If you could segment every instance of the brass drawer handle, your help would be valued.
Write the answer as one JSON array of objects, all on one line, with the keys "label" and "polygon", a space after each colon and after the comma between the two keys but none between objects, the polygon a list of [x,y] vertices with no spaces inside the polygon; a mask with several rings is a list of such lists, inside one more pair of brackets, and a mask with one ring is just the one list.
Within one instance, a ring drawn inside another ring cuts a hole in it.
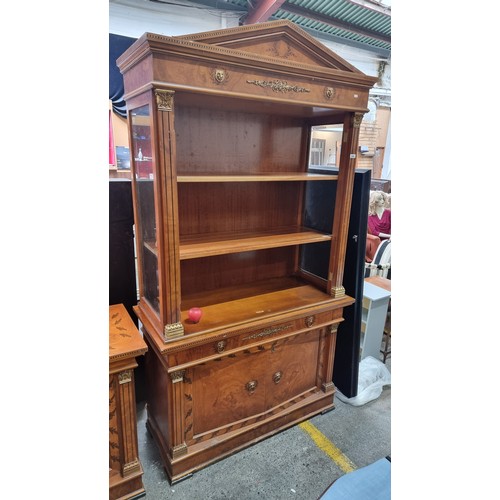
[{"label": "brass drawer handle", "polygon": [[315,316],[313,315],[314,316],[309,316],[305,318],[305,324],[307,327],[311,327],[315,322]]},{"label": "brass drawer handle", "polygon": [[215,348],[217,353],[221,353],[224,352],[225,348],[226,348],[227,342],[226,340],[222,340],[218,342],[217,343]]},{"label": "brass drawer handle", "polygon": [[282,377],[282,373],[280,370],[273,375],[273,380],[275,384],[278,384],[280,381]]},{"label": "brass drawer handle", "polygon": [[249,393],[253,393],[255,390],[258,384],[259,383],[255,380],[253,380],[248,382],[247,383],[245,387],[246,389]]}]

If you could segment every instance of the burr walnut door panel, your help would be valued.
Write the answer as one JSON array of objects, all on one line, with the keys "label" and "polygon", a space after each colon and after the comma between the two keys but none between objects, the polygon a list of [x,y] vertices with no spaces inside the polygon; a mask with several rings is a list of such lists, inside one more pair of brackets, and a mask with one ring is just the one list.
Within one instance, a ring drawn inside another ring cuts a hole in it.
[{"label": "burr walnut door panel", "polygon": [[240,352],[198,366],[193,369],[193,437],[227,426],[237,425],[241,426],[255,422],[256,418],[263,418],[279,411],[279,405],[292,400],[301,394],[316,391],[318,351],[319,347],[319,330],[309,332]]},{"label": "burr walnut door panel", "polygon": [[276,345],[273,355],[269,357],[268,364],[266,365],[267,375],[266,383],[267,385],[266,410],[270,410],[305,393],[317,390],[317,379],[319,336],[321,330],[313,330],[287,339]]}]

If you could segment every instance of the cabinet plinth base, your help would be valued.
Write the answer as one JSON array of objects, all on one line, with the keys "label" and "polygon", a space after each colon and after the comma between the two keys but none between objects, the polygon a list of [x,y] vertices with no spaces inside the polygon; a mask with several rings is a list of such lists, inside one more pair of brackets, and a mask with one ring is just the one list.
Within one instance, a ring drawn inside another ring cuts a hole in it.
[{"label": "cabinet plinth base", "polygon": [[268,438],[315,416],[333,410],[335,407],[332,394],[316,393],[300,403],[292,406],[286,411],[261,421],[254,425],[216,436],[213,439],[188,447],[188,453],[178,458],[172,458],[161,435],[160,428],[153,416],[148,414],[146,426],[158,446],[164,467],[171,485],[191,477],[193,473],[244,449]]},{"label": "cabinet plinth base", "polygon": [[126,477],[123,477],[116,471],[110,474],[109,483],[109,500],[131,500],[140,498],[146,495],[142,480],[143,471],[141,466],[139,471]]}]

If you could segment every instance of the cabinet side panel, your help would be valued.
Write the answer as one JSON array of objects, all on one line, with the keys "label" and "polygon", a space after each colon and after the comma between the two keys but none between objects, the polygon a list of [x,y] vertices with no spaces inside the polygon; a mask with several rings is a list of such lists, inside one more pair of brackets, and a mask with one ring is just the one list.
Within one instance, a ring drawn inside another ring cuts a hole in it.
[{"label": "cabinet side panel", "polygon": [[148,418],[153,420],[156,428],[160,433],[164,444],[170,444],[169,433],[169,428],[168,407],[168,394],[169,376],[161,362],[157,354],[151,345],[148,338],[145,335],[145,339],[148,346],[148,351],[145,355],[145,363],[146,375],[148,383],[147,390],[147,406]]}]

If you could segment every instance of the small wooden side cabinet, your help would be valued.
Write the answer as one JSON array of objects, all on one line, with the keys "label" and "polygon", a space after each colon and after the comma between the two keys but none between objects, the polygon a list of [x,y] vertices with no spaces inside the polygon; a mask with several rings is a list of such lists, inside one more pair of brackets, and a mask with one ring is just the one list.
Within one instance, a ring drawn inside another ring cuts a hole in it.
[{"label": "small wooden side cabinet", "polygon": [[142,478],[143,471],[138,456],[137,425],[134,380],[134,370],[137,366],[136,357],[144,354],[147,350],[147,346],[123,304],[109,306],[109,496],[110,500],[139,498],[145,494]]}]

